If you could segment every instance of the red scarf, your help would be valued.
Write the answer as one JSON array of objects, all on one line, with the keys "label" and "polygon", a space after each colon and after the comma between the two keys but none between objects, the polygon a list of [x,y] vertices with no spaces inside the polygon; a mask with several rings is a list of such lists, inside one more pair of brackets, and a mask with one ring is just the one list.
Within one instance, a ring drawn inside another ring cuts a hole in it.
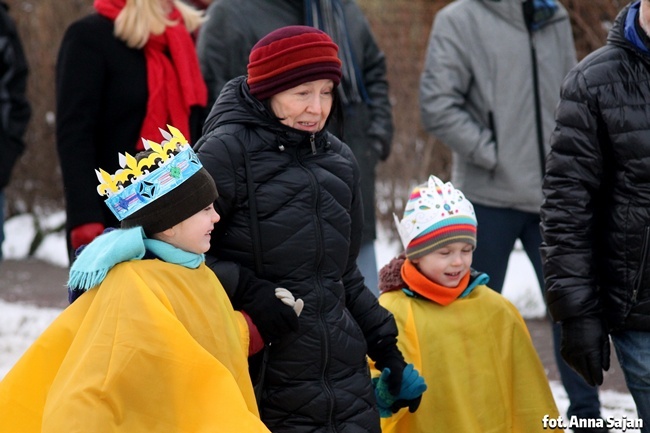
[{"label": "red scarf", "polygon": [[[190,138],[189,121],[191,106],[205,106],[207,102],[207,89],[200,70],[198,58],[192,38],[184,25],[180,12],[175,7],[167,17],[178,24],[166,27],[161,35],[150,35],[147,43],[143,48],[145,56],[147,72],[148,98],[146,114],[141,130],[141,138],[154,139],[160,135],[158,128],[170,124],[179,129],[186,137]],[[114,21],[124,7],[127,0],[94,0],[94,6],[98,13]],[[135,147],[142,149],[142,143],[139,139]]]},{"label": "red scarf", "polygon": [[470,276],[469,272],[462,278],[457,287],[453,288],[445,287],[430,280],[421,273],[408,258],[403,264],[401,270],[401,274],[404,281],[410,289],[422,296],[441,305],[445,306],[450,304],[460,296],[467,287],[469,283]]}]

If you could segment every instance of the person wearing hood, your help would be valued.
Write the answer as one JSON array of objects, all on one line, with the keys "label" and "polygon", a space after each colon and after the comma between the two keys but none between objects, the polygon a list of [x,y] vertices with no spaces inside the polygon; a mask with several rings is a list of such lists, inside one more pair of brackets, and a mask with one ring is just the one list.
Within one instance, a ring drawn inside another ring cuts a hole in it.
[{"label": "person wearing hood", "polygon": [[[205,123],[204,135],[195,146],[199,158],[221,189],[215,207],[223,219],[212,233],[212,244],[206,259],[226,286],[235,309],[247,311],[266,343],[261,362],[251,361],[262,419],[273,433],[339,431],[380,433],[380,424],[366,354],[383,370],[389,371],[385,377],[390,392],[397,398],[390,410],[416,410],[418,395],[405,396],[401,391],[410,384],[402,379],[406,363],[397,346],[397,329],[392,315],[378,304],[376,296],[366,287],[356,261],[361,243],[363,223],[359,165],[349,147],[325,129],[330,117],[340,114],[336,90],[341,81],[341,62],[337,55],[338,47],[325,32],[308,26],[284,26],[261,39],[249,53],[248,74],[227,82]],[[269,308],[275,287],[283,287],[305,302],[299,319],[290,307]],[[230,264],[230,275],[224,269],[224,263]]]},{"label": "person wearing hood", "polygon": [[562,86],[543,187],[545,198],[541,208],[542,250],[547,293],[546,299],[551,316],[562,325],[562,354],[565,360],[592,385],[600,385],[610,364],[610,335],[629,389],[644,425],[642,432],[650,432],[650,313],[650,119],[650,88],[647,83],[650,79],[650,0],[632,2],[620,12],[609,33],[606,45],[587,56],[568,74]]}]

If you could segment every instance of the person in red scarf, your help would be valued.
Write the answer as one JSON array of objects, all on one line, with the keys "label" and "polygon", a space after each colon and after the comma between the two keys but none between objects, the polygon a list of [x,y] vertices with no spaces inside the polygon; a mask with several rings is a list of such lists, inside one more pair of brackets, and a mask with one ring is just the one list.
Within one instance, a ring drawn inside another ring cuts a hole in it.
[{"label": "person in red scarf", "polygon": [[68,249],[72,262],[75,249],[90,242],[106,228],[117,226],[118,222],[102,202],[95,189],[94,167],[100,166],[112,171],[120,168],[114,157],[116,152],[133,154],[142,149],[141,137],[157,136],[157,125],[172,124],[193,141],[199,138],[207,97],[206,86],[200,71],[192,34],[204,21],[202,12],[178,0],[94,0],[95,12],[72,23],[66,31],[59,51],[56,69],[56,139],[66,202]]}]

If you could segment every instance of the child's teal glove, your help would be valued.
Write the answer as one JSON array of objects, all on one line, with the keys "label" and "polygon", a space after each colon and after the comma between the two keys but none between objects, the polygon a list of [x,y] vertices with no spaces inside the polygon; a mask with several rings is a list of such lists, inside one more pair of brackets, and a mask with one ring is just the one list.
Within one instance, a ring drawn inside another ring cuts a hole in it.
[{"label": "child's teal glove", "polygon": [[380,417],[385,418],[389,417],[404,407],[408,407],[411,413],[415,412],[419,406],[422,394],[427,388],[424,379],[414,368],[413,364],[408,364],[404,369],[402,376],[402,382],[399,395],[394,397],[388,390],[388,378],[391,372],[389,368],[385,368],[382,372],[379,378],[373,379],[373,384],[375,388],[375,394],[379,411]]}]

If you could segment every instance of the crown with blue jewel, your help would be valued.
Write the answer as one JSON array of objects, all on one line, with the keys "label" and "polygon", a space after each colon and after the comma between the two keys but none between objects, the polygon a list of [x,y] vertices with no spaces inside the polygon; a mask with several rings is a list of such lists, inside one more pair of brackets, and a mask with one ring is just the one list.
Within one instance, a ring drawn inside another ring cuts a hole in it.
[{"label": "crown with blue jewel", "polygon": [[99,195],[107,197],[105,203],[120,222],[121,221],[174,189],[201,169],[202,165],[188,142],[180,131],[172,126],[167,125],[169,132],[159,128],[164,139],[160,144],[150,140],[142,139],[145,149],[152,151],[148,156],[139,160],[135,157],[127,153],[119,155],[120,168],[113,175],[101,169],[95,170],[100,183],[97,188]]}]

